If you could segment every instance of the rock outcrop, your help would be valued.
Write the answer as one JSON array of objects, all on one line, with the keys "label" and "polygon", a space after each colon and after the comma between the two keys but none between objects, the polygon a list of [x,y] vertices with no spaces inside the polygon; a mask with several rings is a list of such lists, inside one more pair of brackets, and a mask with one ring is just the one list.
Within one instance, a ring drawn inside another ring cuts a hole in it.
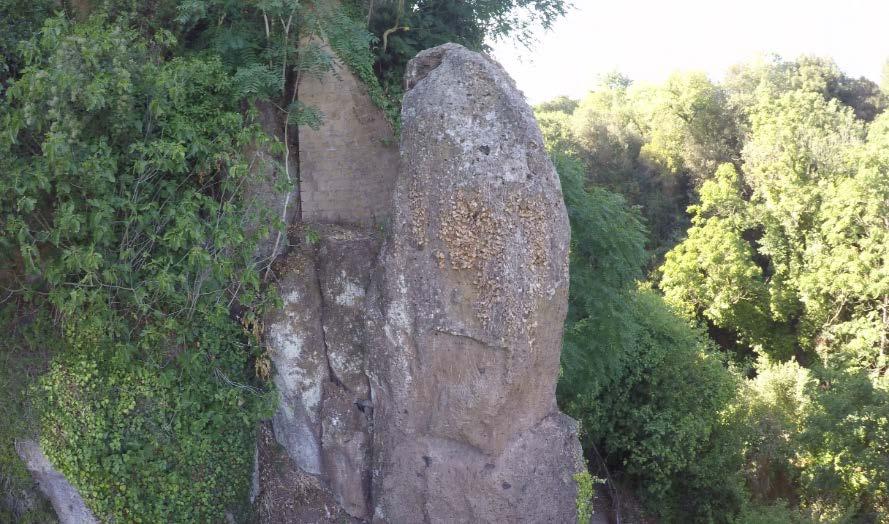
[{"label": "rock outcrop", "polygon": [[61,524],[98,524],[98,521],[86,506],[80,494],[67,480],[63,475],[52,466],[37,442],[29,440],[22,440],[15,443],[16,451],[41,491],[51,503]]},{"label": "rock outcrop", "polygon": [[[247,198],[289,227],[288,233],[274,231],[258,246],[257,259],[271,262],[283,307],[264,318],[264,335],[274,367],[280,402],[272,421],[260,426],[251,496],[259,522],[491,523],[576,521],[576,473],[585,470],[575,422],[558,411],[555,398],[563,324],[567,307],[569,226],[558,180],[532,112],[504,70],[492,60],[452,43],[420,53],[408,66],[399,161],[389,124],[348,70],[327,77],[335,86],[306,77],[299,85],[300,100],[323,111],[326,124],[319,130],[300,129],[295,141],[287,128],[285,153],[277,163],[263,143],[254,145],[254,173],[266,181],[247,189]],[[77,491],[50,464],[35,442],[18,442],[17,451],[64,523],[96,523]],[[259,104],[260,122],[267,133],[281,135],[287,123],[272,106]],[[300,176],[297,188],[283,196],[273,190],[274,182]],[[246,225],[255,232],[264,221]]]},{"label": "rock outcrop", "polygon": [[575,473],[583,469],[575,422],[557,411],[555,396],[563,324],[567,307],[569,226],[557,175],[547,156],[531,110],[504,70],[492,60],[452,43],[422,52],[409,64],[402,116],[401,168],[394,196],[394,229],[381,258],[379,284],[370,322],[377,336],[367,351],[374,409],[374,518],[386,522],[572,522],[575,518]]},{"label": "rock outcrop", "polygon": [[275,437],[302,472],[318,477],[327,485],[344,511],[356,518],[368,518],[370,505],[370,442],[371,408],[369,384],[365,373],[366,363],[365,323],[366,293],[379,250],[380,240],[372,230],[320,224],[311,226],[311,232],[319,239],[312,245],[305,242],[274,268],[280,277],[277,285],[285,306],[266,319],[266,338],[276,370],[275,383],[280,395],[280,406],[272,421]]},{"label": "rock outcrop", "polygon": [[569,229],[558,178],[543,148],[543,141],[530,108],[502,68],[491,60],[454,44],[422,52],[409,66],[404,104],[400,167],[392,201],[393,222],[381,249],[375,230],[314,224],[312,245],[305,241],[276,268],[285,308],[266,320],[266,334],[275,364],[282,403],[273,422],[274,433],[302,473],[314,476],[352,518],[377,522],[570,522],[576,520],[574,474],[584,470],[575,422],[558,412],[555,395],[563,323],[567,307]]}]

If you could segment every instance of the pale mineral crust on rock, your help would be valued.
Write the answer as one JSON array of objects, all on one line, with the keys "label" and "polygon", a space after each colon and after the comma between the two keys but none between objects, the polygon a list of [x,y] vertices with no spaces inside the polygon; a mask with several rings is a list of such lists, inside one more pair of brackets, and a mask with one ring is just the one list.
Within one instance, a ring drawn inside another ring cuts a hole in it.
[{"label": "pale mineral crust on rock", "polygon": [[321,400],[324,383],[329,380],[329,370],[325,351],[322,321],[322,302],[314,260],[310,251],[298,249],[288,255],[280,266],[282,276],[277,285],[283,302],[283,308],[273,313],[265,321],[265,337],[276,372],[273,380],[280,396],[279,407],[272,420],[276,439],[286,450],[297,466],[307,474],[320,475],[322,470],[321,445]]},{"label": "pale mineral crust on rock", "polygon": [[548,158],[533,113],[504,70],[492,60],[452,43],[420,53],[408,66],[402,118],[401,167],[394,195],[394,230],[385,245],[368,313],[368,366],[374,410],[373,471],[374,522],[572,522],[576,519],[574,474],[584,469],[574,421],[559,413],[554,400],[563,325],[567,307],[569,226],[557,174]]}]

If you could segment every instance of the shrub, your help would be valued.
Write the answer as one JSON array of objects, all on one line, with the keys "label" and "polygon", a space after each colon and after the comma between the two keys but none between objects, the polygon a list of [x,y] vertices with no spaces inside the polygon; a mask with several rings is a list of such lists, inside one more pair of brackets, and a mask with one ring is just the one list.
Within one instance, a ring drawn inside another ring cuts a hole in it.
[{"label": "shrub", "polygon": [[57,354],[37,391],[42,446],[50,460],[83,494],[89,506],[103,519],[121,522],[217,521],[246,494],[255,421],[269,413],[269,396],[253,379],[248,363],[258,352],[257,336],[240,327],[228,312],[236,303],[246,316],[259,314],[265,303],[257,265],[252,260],[257,238],[268,230],[244,233],[245,223],[268,223],[243,196],[242,186],[253,176],[242,150],[265,139],[259,128],[242,116],[239,96],[228,72],[214,56],[169,57],[170,33],[159,32],[151,41],[100,16],[75,24],[61,17],[48,20],[38,38],[25,44],[23,74],[12,82],[0,105],[3,132],[0,136],[0,258],[11,268],[12,296],[53,321],[37,344],[55,349]]},{"label": "shrub", "polygon": [[607,453],[607,460],[621,465],[624,471],[637,486],[648,509],[673,521],[714,522],[724,521],[740,509],[744,496],[740,473],[741,459],[736,429],[727,413],[737,393],[738,380],[717,355],[702,333],[690,327],[665,306],[661,298],[650,291],[642,290],[635,297],[636,344],[628,352],[626,370],[612,386],[604,389],[591,405],[582,412],[590,421],[583,420],[593,442],[600,442]]}]

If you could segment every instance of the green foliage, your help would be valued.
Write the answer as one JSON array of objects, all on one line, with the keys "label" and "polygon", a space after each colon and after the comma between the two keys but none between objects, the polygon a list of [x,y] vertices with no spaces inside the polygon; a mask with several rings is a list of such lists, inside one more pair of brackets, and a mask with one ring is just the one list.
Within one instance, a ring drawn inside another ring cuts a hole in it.
[{"label": "green foliage", "polygon": [[775,61],[737,70],[728,83],[733,105],[747,105],[738,114],[739,126],[747,131],[740,170],[724,165],[700,189],[700,204],[690,207],[693,225],[684,241],[666,255],[659,282],[667,300],[692,318],[699,318],[734,336],[741,345],[730,349],[769,357],[757,360],[735,413],[744,421],[745,474],[750,488],[763,514],[783,511],[771,505],[781,499],[795,504],[789,512],[802,520],[872,522],[886,520],[887,450],[885,445],[887,348],[889,343],[889,283],[885,256],[889,247],[889,209],[886,116],[879,113],[886,104],[865,81],[855,82],[841,74],[831,62],[805,57],[794,63]]},{"label": "green foliage", "polygon": [[375,56],[370,48],[379,40],[364,27],[359,9],[337,6],[321,14],[321,21],[324,33],[337,55],[355,74],[365,86],[372,101],[382,109],[397,131],[399,127],[400,117],[400,103],[402,92],[399,84],[389,85],[384,89],[374,71]]},{"label": "green foliage", "polygon": [[795,438],[803,428],[811,405],[811,396],[816,384],[810,372],[795,362],[777,363],[761,360],[757,365],[757,377],[746,381],[735,415],[742,421],[746,461],[745,476],[752,493],[757,500],[790,500],[796,497],[799,472],[796,454],[798,444]]},{"label": "green foliage", "polygon": [[560,391],[567,396],[594,396],[614,376],[618,375],[624,364],[624,349],[632,342],[630,291],[635,280],[641,276],[641,264],[644,258],[643,244],[645,231],[636,214],[626,208],[620,197],[596,188],[587,191],[583,186],[583,172],[580,163],[570,157],[557,155],[554,159],[561,178],[563,192],[572,228],[572,237],[570,257],[570,284],[572,291],[566,323],[562,360],[563,379],[560,383]]},{"label": "green foliage", "polygon": [[702,73],[673,73],[664,84],[655,89],[640,89],[635,95],[641,130],[647,141],[640,154],[667,173],[677,177],[684,171],[694,184],[698,185],[712,173],[720,163],[729,162],[737,158],[739,146],[737,130],[728,110],[725,90],[714,84]]},{"label": "green foliage", "polygon": [[746,506],[734,523],[739,524],[800,524],[813,521],[803,517],[799,511],[788,507],[786,501],[779,501],[772,504],[750,504]]},{"label": "green foliage", "polygon": [[682,212],[689,202],[688,189],[706,178],[708,169],[716,163],[737,157],[736,135],[723,105],[725,97],[721,90],[700,75],[674,75],[665,86],[635,86],[625,77],[615,73],[602,79],[599,87],[580,102],[557,100],[537,106],[538,115],[544,135],[556,150],[572,153],[584,164],[589,182],[625,196],[630,203],[638,207],[651,232],[647,247],[658,257],[674,244],[687,222]]},{"label": "green foliage", "polygon": [[246,499],[252,467],[252,450],[256,422],[261,416],[271,416],[266,398],[244,383],[244,348],[237,352],[231,343],[242,338],[239,327],[229,320],[227,311],[220,309],[215,315],[204,317],[202,327],[158,338],[175,347],[176,354],[159,356],[151,336],[132,344],[121,343],[110,328],[115,320],[94,314],[80,316],[67,321],[66,349],[40,381],[39,395],[43,408],[41,444],[51,462],[76,486],[91,509],[102,519],[124,522],[196,522],[223,521],[225,510],[235,510]]},{"label": "green foliage", "polygon": [[739,192],[738,175],[731,165],[726,164],[718,170],[714,180],[707,181],[701,187],[701,205],[691,207],[693,226],[687,231],[687,238],[666,255],[661,274],[660,286],[668,303],[692,319],[700,315],[717,327],[734,331],[742,342],[759,351],[785,359],[794,353],[793,339],[788,328],[771,317],[769,307],[769,291],[763,269],[757,264],[756,253],[745,240],[747,207]]},{"label": "green foliage", "polygon": [[44,20],[51,16],[55,3],[50,0],[2,0],[0,4],[0,94],[5,87],[9,80],[17,77],[23,64],[17,49],[20,43],[30,38],[42,25]]},{"label": "green foliage", "polygon": [[787,360],[793,354],[807,362],[816,356],[829,366],[863,368],[876,372],[885,368],[884,343],[888,326],[881,316],[889,287],[885,278],[886,214],[885,180],[889,173],[883,154],[885,120],[881,115],[866,129],[850,108],[824,95],[832,77],[804,61],[790,75],[788,92],[760,87],[756,106],[749,112],[751,133],[744,149],[743,177],[725,167],[700,188],[700,205],[691,207],[693,224],[685,241],[666,256],[661,284],[669,301],[692,315],[700,315],[719,327],[736,333],[745,344],[759,353]]},{"label": "green foliage", "polygon": [[[740,396],[735,415],[741,423],[746,461],[744,472],[756,501],[794,500],[799,502],[799,513],[793,520],[882,522],[889,514],[887,491],[889,484],[889,470],[886,463],[889,399],[885,390],[875,387],[864,373],[842,373],[821,369],[814,373],[794,362],[776,363],[762,361],[757,365],[758,375],[746,382],[744,394]],[[770,512],[782,512],[777,507]]]},{"label": "green foliage", "polygon": [[243,236],[238,187],[250,172],[237,151],[249,141],[263,139],[256,126],[245,125],[224,72],[215,60],[176,59],[158,64],[139,37],[118,27],[105,28],[100,20],[71,26],[60,18],[48,23],[37,51],[23,77],[10,87],[4,119],[2,198],[5,257],[19,257],[24,270],[40,282],[26,287],[31,295],[39,294],[64,313],[71,313],[88,304],[112,301],[131,305],[137,318],[147,321],[164,308],[172,314],[192,314],[200,302],[219,303],[237,274],[253,293],[259,288],[257,274],[250,269],[251,241]]},{"label": "green foliage", "polygon": [[386,94],[391,97],[399,97],[406,63],[422,50],[453,41],[474,50],[487,50],[488,41],[509,37],[530,46],[535,27],[549,28],[558,19],[567,13],[570,3],[565,0],[477,0],[470,2],[446,0],[351,0],[349,4],[353,10],[353,18],[362,22],[376,38],[373,50],[375,57],[374,69]]},{"label": "green foliage", "polygon": [[[705,336],[672,313],[654,292],[636,289],[635,281],[642,276],[644,232],[637,214],[627,208],[622,199],[599,188],[584,189],[582,163],[567,155],[554,153],[554,160],[559,172],[572,229],[569,304],[562,357],[562,375],[557,389],[561,407],[582,422],[584,446],[601,445],[611,463],[620,465],[645,494],[649,509],[671,518],[695,521],[719,520],[718,515],[737,513],[743,500],[738,445],[722,414],[732,403],[738,383],[706,341]],[[683,502],[694,496],[694,505]]]},{"label": "green foliage", "polygon": [[236,509],[246,492],[254,422],[268,413],[268,395],[252,385],[247,361],[258,352],[258,343],[229,317],[229,308],[235,301],[248,312],[264,305],[258,269],[252,258],[259,232],[247,236],[243,224],[258,220],[240,188],[253,175],[242,152],[248,144],[266,141],[258,127],[241,116],[237,88],[219,59],[212,57],[164,57],[168,38],[150,40],[99,15],[79,24],[60,17],[47,20],[39,39],[27,44],[22,75],[11,84],[2,101],[3,134],[0,138],[0,228],[0,256],[12,270],[7,285],[13,296],[55,321],[38,343],[59,349],[48,374],[39,381],[40,434],[48,458],[81,490],[91,508],[104,519],[120,521],[219,521],[225,509]]},{"label": "green foliage", "polygon": [[883,522],[889,518],[889,405],[889,394],[884,387],[876,387],[865,373],[838,373],[826,372],[824,379],[828,386],[814,393],[813,405],[799,435],[798,461],[801,471],[800,485],[804,506],[811,510],[828,511],[838,514],[852,514],[862,521]]},{"label": "green foliage", "polygon": [[712,522],[721,520],[739,510],[744,497],[739,470],[741,457],[737,450],[736,431],[726,414],[737,392],[737,380],[713,352],[702,333],[691,328],[673,314],[656,294],[642,290],[636,296],[634,302],[634,344],[629,348],[624,372],[592,402],[576,407],[572,414],[579,414],[592,439],[602,443],[610,461],[622,466],[624,472],[638,485],[648,508],[674,521]]},{"label": "green foliage", "polygon": [[[542,129],[562,177],[573,230],[570,301],[559,396],[564,409],[584,422],[586,445],[600,448],[613,468],[630,477],[656,511],[672,521],[881,521],[886,513],[885,383],[889,342],[889,290],[885,257],[889,244],[889,166],[886,162],[889,122],[881,112],[886,103],[870,84],[845,77],[831,62],[804,57],[794,62],[767,60],[737,68],[721,87],[696,74],[674,75],[662,86],[633,86],[626,78],[613,74],[583,101],[557,100],[536,108]],[[627,223],[608,215],[584,222],[583,194],[592,208],[609,209],[586,184],[598,184],[628,197],[652,227],[654,250],[670,245],[685,221],[680,209],[689,203],[690,227],[655,275],[666,302],[689,321],[703,323],[732,358],[748,367],[749,379],[740,383],[699,333],[677,317],[652,293],[631,288],[643,259],[617,242],[607,246],[595,239],[599,230],[626,237]],[[697,198],[688,198],[684,188],[696,188]],[[614,256],[603,271],[597,262]],[[608,312],[597,311],[595,302],[608,305]]]}]

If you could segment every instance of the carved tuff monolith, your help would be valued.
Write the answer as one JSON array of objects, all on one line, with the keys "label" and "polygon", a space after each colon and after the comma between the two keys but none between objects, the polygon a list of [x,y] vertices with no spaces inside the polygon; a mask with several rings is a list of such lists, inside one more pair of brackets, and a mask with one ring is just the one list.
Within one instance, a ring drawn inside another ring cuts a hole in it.
[{"label": "carved tuff monolith", "polygon": [[575,422],[558,412],[554,396],[567,300],[569,227],[557,174],[547,156],[538,126],[528,105],[504,70],[492,60],[452,43],[420,53],[408,66],[402,118],[401,165],[394,196],[394,228],[383,249],[376,288],[372,286],[369,328],[368,366],[374,409],[373,474],[374,520],[381,522],[572,522],[575,518],[575,473],[583,469]]}]

